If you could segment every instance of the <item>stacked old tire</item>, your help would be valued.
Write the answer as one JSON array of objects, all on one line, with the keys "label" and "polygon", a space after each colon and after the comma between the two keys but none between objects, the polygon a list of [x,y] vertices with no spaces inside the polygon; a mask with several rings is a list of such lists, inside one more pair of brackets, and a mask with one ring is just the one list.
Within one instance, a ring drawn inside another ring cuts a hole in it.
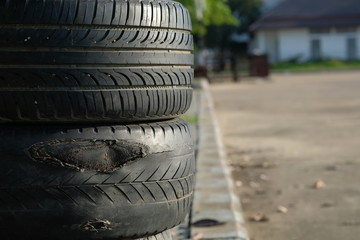
[{"label": "stacked old tire", "polygon": [[154,239],[167,239],[170,235],[163,232],[181,223],[189,211],[192,197],[195,165],[193,143],[187,123],[179,118],[190,106],[192,94],[193,63],[191,25],[188,11],[178,2],[167,0],[16,0],[0,2],[0,227],[1,239],[127,239],[148,238],[159,233]]}]

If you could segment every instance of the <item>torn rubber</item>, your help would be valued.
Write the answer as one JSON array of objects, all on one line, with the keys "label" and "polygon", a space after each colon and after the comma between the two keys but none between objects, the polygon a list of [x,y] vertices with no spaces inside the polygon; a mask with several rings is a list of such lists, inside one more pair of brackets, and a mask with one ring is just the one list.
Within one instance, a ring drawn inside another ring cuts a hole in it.
[{"label": "torn rubber", "polygon": [[149,147],[142,144],[121,140],[107,140],[85,139],[64,139],[37,143],[31,146],[28,150],[31,157],[34,161],[55,166],[71,168],[82,172],[86,171],[111,172],[123,166],[129,162],[139,158],[143,158],[148,155]]}]

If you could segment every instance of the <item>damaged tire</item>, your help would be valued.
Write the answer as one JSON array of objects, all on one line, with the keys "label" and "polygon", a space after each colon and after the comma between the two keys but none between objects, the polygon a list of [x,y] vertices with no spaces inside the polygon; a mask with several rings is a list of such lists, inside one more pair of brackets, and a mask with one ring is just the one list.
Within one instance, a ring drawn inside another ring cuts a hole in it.
[{"label": "damaged tire", "polygon": [[152,123],[87,127],[77,126],[19,126],[13,127],[6,125],[0,126],[0,153],[1,157],[0,180],[0,231],[4,239],[18,239],[22,237],[30,237],[58,239],[96,239],[139,238],[154,235],[179,224],[189,211],[192,198],[195,166],[193,145],[188,126],[183,120],[176,119],[168,121]]},{"label": "damaged tire", "polygon": [[52,0],[37,1],[33,0],[0,1],[0,106],[0,122],[126,122],[167,119],[173,118],[185,112],[190,106],[192,94],[191,84],[193,77],[193,42],[189,13],[181,4],[174,1],[162,0],[147,1],[137,0],[99,0],[95,1],[69,0],[58,1]]}]

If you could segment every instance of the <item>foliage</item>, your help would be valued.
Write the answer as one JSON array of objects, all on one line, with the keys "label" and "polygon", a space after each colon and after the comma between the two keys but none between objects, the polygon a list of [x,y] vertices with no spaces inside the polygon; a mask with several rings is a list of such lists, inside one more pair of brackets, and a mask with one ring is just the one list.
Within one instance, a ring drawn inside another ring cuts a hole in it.
[{"label": "foliage", "polygon": [[201,38],[205,36],[208,26],[213,25],[217,26],[228,25],[237,25],[237,20],[233,16],[230,8],[226,0],[203,0],[206,6],[201,14],[201,19],[199,19],[199,14],[196,12],[200,9],[196,9],[196,5],[195,1],[199,1],[197,0],[177,0],[180,2],[189,10],[192,20],[193,28],[193,32]]},{"label": "foliage", "polygon": [[262,0],[229,0],[229,5],[233,11],[234,15],[239,19],[240,24],[238,27],[238,31],[241,32],[247,31],[249,26],[258,19],[261,13]]},{"label": "foliage", "polygon": [[198,117],[190,115],[182,115],[182,116],[181,118],[191,124],[195,124],[198,123],[199,120]]},{"label": "foliage", "polygon": [[229,0],[228,4],[232,11],[232,15],[238,20],[238,24],[235,26],[228,25],[224,26],[219,26],[211,25],[207,27],[207,32],[206,39],[207,47],[216,48],[222,51],[229,49],[234,52],[241,52],[243,53],[247,51],[247,45],[243,43],[242,44],[238,43],[232,42],[230,36],[236,32],[240,34],[247,33],[249,27],[253,22],[257,20],[260,15],[260,11],[262,4],[261,0]]},{"label": "foliage", "polygon": [[206,0],[206,5],[207,7],[205,12],[204,13],[204,17],[203,21],[206,26],[211,25],[219,26],[222,25],[236,25],[237,21],[232,15],[231,9],[229,7],[226,0]]},{"label": "foliage", "polygon": [[324,59],[326,60],[312,61],[302,63],[286,62],[282,62],[274,64],[271,66],[271,70],[276,71],[312,71],[333,70],[341,70],[360,69],[360,61],[342,61],[334,59]]},{"label": "foliage", "polygon": [[236,32],[241,33],[246,33],[249,27],[260,15],[262,3],[262,0],[177,0],[180,2],[189,10],[192,20],[194,37],[195,37],[195,48],[208,48],[217,49],[221,51],[228,50],[239,52],[246,52],[247,45],[243,43],[242,44],[231,42],[231,35]]}]

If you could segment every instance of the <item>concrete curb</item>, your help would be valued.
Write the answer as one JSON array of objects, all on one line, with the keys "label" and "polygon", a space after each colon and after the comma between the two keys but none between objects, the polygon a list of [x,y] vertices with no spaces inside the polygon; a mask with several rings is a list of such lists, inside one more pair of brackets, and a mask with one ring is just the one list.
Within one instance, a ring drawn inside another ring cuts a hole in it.
[{"label": "concrete curb", "polygon": [[197,163],[197,172],[193,206],[192,213],[192,223],[205,219],[212,219],[224,224],[210,227],[191,227],[191,236],[197,236],[202,239],[224,239],[249,240],[248,234],[244,226],[244,220],[242,214],[241,205],[238,197],[235,192],[235,188],[232,179],[231,172],[226,163],[227,158],[222,141],[222,137],[214,109],[213,99],[209,90],[209,83],[205,80],[201,80],[202,89],[199,118],[199,141]]}]

